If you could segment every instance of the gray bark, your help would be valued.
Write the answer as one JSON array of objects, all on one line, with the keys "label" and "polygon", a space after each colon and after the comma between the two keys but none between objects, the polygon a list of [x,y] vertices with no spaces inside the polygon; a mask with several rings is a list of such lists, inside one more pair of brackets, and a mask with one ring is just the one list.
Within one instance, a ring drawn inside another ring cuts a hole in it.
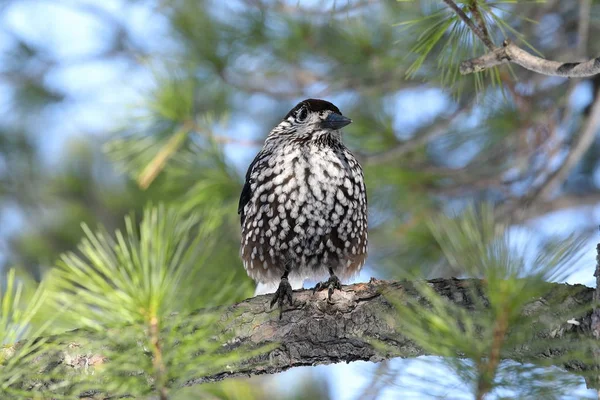
[{"label": "gray bark", "polygon": [[560,62],[544,59],[533,55],[506,39],[502,47],[497,48],[479,57],[461,62],[460,69],[461,74],[469,74],[483,71],[509,62],[517,64],[528,70],[545,75],[572,78],[579,78],[590,77],[600,73],[600,56],[584,62]]},{"label": "gray bark", "polygon": [[[376,362],[396,357],[411,358],[428,354],[403,335],[394,315],[395,310],[387,294],[417,296],[411,284],[373,280],[371,282],[344,286],[342,292],[334,294],[334,304],[327,304],[326,293],[313,295],[311,291],[303,290],[294,293],[295,306],[284,309],[282,320],[278,320],[276,311],[268,312],[269,296],[258,296],[227,308],[227,325],[223,326],[224,332],[236,336],[232,349],[243,344],[261,345],[268,344],[278,344],[276,349],[246,362],[229,371],[224,371],[188,382],[192,384],[218,380],[230,377],[277,373],[294,367],[361,360]],[[543,323],[534,325],[537,330],[535,336],[541,339],[566,339],[570,334],[574,338],[582,335],[591,338],[591,325],[593,289],[581,285],[551,284],[552,288],[544,299],[533,299],[527,311],[529,315],[540,313],[540,320],[556,321],[558,315],[571,315],[562,322],[549,325]],[[482,285],[479,280],[436,279],[429,282],[437,293],[466,308],[474,307],[469,285]],[[557,359],[566,353],[566,348],[542,348],[531,358],[530,349],[516,349],[510,353],[510,358],[521,362],[534,362],[548,359],[549,354]],[[580,325],[568,323],[583,304],[590,304],[589,310],[575,321]],[[587,367],[573,363],[565,365],[559,362],[558,366],[577,371]],[[373,340],[386,345],[384,351],[381,346],[372,347]],[[558,303],[549,299],[561,299]],[[564,344],[564,340],[555,341]]]},{"label": "gray bark", "polygon": [[[207,376],[201,376],[187,382],[187,386],[235,377],[277,373],[294,367],[362,360],[376,362],[396,357],[409,358],[426,355],[425,351],[403,336],[397,320],[395,307],[389,300],[389,295],[419,296],[410,283],[372,280],[368,282],[344,286],[342,291],[334,292],[333,305],[327,302],[325,291],[314,294],[308,290],[294,291],[294,305],[285,307],[280,321],[278,309],[269,310],[270,295],[258,296],[215,311],[222,314],[218,331],[230,339],[225,346],[229,349],[250,348],[273,344],[272,350],[235,365],[230,365]],[[531,325],[537,339],[559,339],[532,352],[532,347],[511,350],[502,356],[523,362],[538,362],[556,359],[555,365],[574,371],[579,371],[596,367],[577,362],[564,363],[561,359],[566,350],[562,345],[592,337],[592,310],[594,290],[581,285],[549,284],[549,292],[544,298],[533,298],[526,311],[527,315],[539,315],[538,321]],[[72,332],[64,342],[63,356],[51,361],[64,364],[71,373],[79,373],[107,360],[90,350],[85,342],[74,343]],[[437,293],[466,308],[473,308],[472,287],[479,294],[482,283],[478,280],[436,279],[428,282]],[[374,340],[386,346],[372,346]],[[61,343],[59,335],[51,341]],[[50,361],[40,358],[37,362],[44,363]]]}]

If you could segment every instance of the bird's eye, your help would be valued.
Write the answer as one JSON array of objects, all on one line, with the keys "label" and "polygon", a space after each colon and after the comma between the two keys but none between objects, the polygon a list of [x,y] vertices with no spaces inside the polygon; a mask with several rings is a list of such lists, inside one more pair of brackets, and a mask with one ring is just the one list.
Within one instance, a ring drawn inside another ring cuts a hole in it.
[{"label": "bird's eye", "polygon": [[300,122],[304,121],[307,117],[308,115],[308,111],[305,107],[301,107],[297,115],[297,120]]}]

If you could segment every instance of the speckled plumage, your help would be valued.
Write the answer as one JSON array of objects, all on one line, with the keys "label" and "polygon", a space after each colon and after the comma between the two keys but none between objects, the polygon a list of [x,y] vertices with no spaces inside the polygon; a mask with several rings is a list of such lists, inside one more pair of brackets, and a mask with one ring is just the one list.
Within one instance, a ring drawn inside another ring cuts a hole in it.
[{"label": "speckled plumage", "polygon": [[241,256],[246,270],[250,277],[259,282],[273,282],[289,275],[293,278],[321,278],[332,272],[342,278],[347,278],[357,273],[363,265],[367,254],[367,199],[362,169],[356,159],[341,141],[340,127],[350,123],[333,104],[322,100],[309,99],[300,103],[289,112],[280,124],[270,132],[263,147],[249,167],[240,199],[239,210],[242,228]]}]

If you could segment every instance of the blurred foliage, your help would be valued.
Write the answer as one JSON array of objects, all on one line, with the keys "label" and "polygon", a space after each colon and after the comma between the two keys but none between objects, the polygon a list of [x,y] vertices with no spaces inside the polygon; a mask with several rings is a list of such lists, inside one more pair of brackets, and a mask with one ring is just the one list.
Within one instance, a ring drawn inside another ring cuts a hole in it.
[{"label": "blurred foliage", "polygon": [[[509,361],[515,350],[521,359],[531,359],[542,348],[570,348],[571,352],[560,356],[562,360],[594,365],[592,349],[597,344],[578,337],[576,346],[572,346],[572,338],[539,337],[534,333],[543,326],[550,331],[570,319],[585,315],[590,311],[590,304],[561,311],[551,305],[563,301],[564,294],[550,292],[548,281],[562,281],[575,267],[584,247],[583,236],[564,239],[554,239],[550,245],[539,248],[515,245],[504,225],[496,223],[493,209],[486,207],[478,209],[471,207],[458,217],[441,215],[429,220],[433,232],[449,264],[459,264],[470,276],[482,279],[482,286],[465,281],[467,296],[473,303],[471,307],[459,306],[443,295],[435,292],[426,281],[415,280],[413,284],[418,296],[399,296],[393,300],[398,312],[398,323],[402,332],[430,354],[442,356],[443,360],[478,399],[509,393],[517,398],[561,398],[572,393],[581,383],[581,378],[559,371],[555,367],[545,368],[545,361],[541,360],[538,365],[525,364]],[[532,306],[532,299],[543,299],[544,308]],[[443,379],[438,378],[438,386],[444,387]]]},{"label": "blurred foliage", "polygon": [[[222,345],[232,338],[223,337],[216,324],[222,317],[219,313],[199,312],[199,308],[213,306],[225,302],[244,292],[243,287],[223,283],[219,286],[201,276],[201,272],[209,263],[215,242],[210,239],[214,229],[203,225],[198,215],[185,215],[175,209],[160,206],[146,208],[139,226],[131,216],[125,220],[125,232],[117,231],[113,237],[103,230],[94,233],[84,226],[86,236],[76,251],[64,254],[56,267],[23,307],[23,285],[16,285],[14,269],[10,273],[6,292],[2,300],[1,332],[8,347],[4,348],[1,372],[7,374],[2,387],[11,395],[27,396],[28,392],[68,398],[84,393],[143,396],[155,394],[164,398],[190,380],[205,375],[264,350],[260,348],[225,352]],[[66,369],[74,367],[65,364],[36,373],[40,367],[36,360],[49,358],[56,350],[74,359],[80,346],[103,358],[92,363],[93,373],[86,373],[87,367],[78,374],[67,374]],[[66,343],[77,343],[73,350],[64,350],[66,344],[53,341],[48,335],[78,327],[69,334],[73,337]],[[37,338],[42,335],[42,339],[14,345],[17,340]],[[202,387],[196,390],[197,395],[204,391]],[[32,327],[39,327],[31,334]]]},{"label": "blurred foliage", "polygon": [[[484,84],[481,76],[458,77],[455,70],[462,60],[485,51],[442,2],[353,1],[342,4],[294,4],[283,1],[213,3],[209,1],[164,1],[152,8],[144,2],[122,3],[123,9],[150,12],[160,29],[150,30],[144,42],[134,37],[140,27],[115,18],[111,11],[86,3],[72,6],[75,11],[96,19],[119,40],[107,41],[105,50],[93,57],[115,70],[114,59],[124,56],[128,63],[127,74],[147,76],[138,100],[124,119],[111,121],[98,129],[117,129],[108,140],[102,138],[72,146],[48,169],[40,159],[45,145],[37,133],[57,102],[66,108],[70,98],[64,87],[63,101],[50,95],[35,118],[19,118],[34,109],[20,108],[18,91],[10,91],[11,113],[0,126],[5,169],[0,188],[5,195],[5,213],[17,215],[19,230],[7,239],[8,265],[20,265],[40,277],[60,252],[73,248],[80,235],[79,222],[119,228],[124,214],[141,208],[148,200],[176,202],[188,210],[201,211],[209,203],[223,204],[215,223],[221,223],[225,249],[233,249],[237,240],[234,207],[244,169],[267,132],[298,99],[308,96],[326,97],[337,103],[355,122],[346,129],[346,141],[364,160],[371,203],[371,255],[369,267],[377,274],[393,277],[400,273],[393,266],[398,258],[410,260],[425,276],[456,273],[438,263],[440,254],[427,251],[436,244],[424,231],[421,217],[454,201],[470,200],[515,203],[513,211],[523,207],[518,201],[529,187],[533,191],[547,173],[543,160],[560,158],[583,117],[564,102],[566,83],[519,70],[519,87],[506,67],[493,73],[495,85]],[[492,39],[498,42],[505,36],[526,41],[549,58],[563,54],[573,43],[572,35],[576,33],[576,5],[548,5],[525,2],[478,2],[478,6]],[[16,35],[8,37],[9,49],[3,56],[6,83],[10,86],[27,78],[56,91],[46,77],[72,65],[41,46]],[[596,194],[595,164],[589,152],[586,171],[564,185],[563,196]],[[564,19],[550,43],[544,16]],[[570,128],[566,135],[554,133],[557,124]],[[418,101],[418,92],[442,89]],[[471,16],[472,2],[458,2]],[[552,120],[563,113],[569,114],[569,121]],[[133,179],[125,180],[114,172],[114,167]],[[102,146],[112,163],[97,153]],[[237,258],[227,258],[234,272]],[[589,37],[598,29],[592,20]],[[586,80],[577,86],[585,92]]]},{"label": "blurred foliage", "polygon": [[[28,290],[28,286],[18,280],[15,270],[11,269],[7,274],[5,284],[0,293],[0,337],[2,341],[0,352],[0,391],[3,398],[24,397],[31,395],[20,383],[24,380],[36,380],[40,383],[50,383],[50,377],[46,376],[33,368],[28,368],[34,361],[37,351],[47,344],[47,338],[40,337],[53,322],[55,318],[47,315],[36,327],[35,320],[40,314],[40,309],[48,299],[48,292],[45,286],[40,286],[34,290]],[[25,339],[17,344],[16,342]]]},{"label": "blurred foliage", "polygon": [[100,339],[96,345],[110,362],[92,382],[82,382],[85,386],[77,386],[73,394],[95,389],[112,394],[147,395],[153,393],[166,393],[171,388],[181,387],[188,380],[254,354],[250,352],[223,353],[221,340],[211,340],[215,335],[214,328],[221,315],[194,311],[204,307],[230,301],[243,288],[224,285],[215,287],[212,281],[202,276],[202,271],[209,262],[215,242],[210,239],[214,229],[203,224],[197,215],[184,216],[180,211],[160,207],[146,209],[139,227],[133,218],[127,218],[125,232],[117,231],[114,239],[104,231],[93,233],[85,227],[86,237],[78,249],[81,256],[73,253],[66,254],[48,279],[57,309],[66,309],[62,322],[98,333]]},{"label": "blurred foliage", "polygon": [[[2,3],[3,28],[0,33],[0,201],[2,266],[13,286],[18,275],[25,291],[32,292],[44,277],[63,288],[60,297],[76,316],[87,315],[94,330],[103,324],[148,323],[148,316],[127,305],[159,299],[156,315],[242,299],[252,294],[252,285],[238,259],[239,223],[236,211],[243,173],[268,132],[292,106],[304,97],[328,98],[354,120],[345,130],[345,141],[360,158],[365,169],[370,205],[370,275],[392,278],[497,274],[519,287],[523,262],[523,252],[502,258],[508,250],[503,239],[496,241],[490,254],[470,250],[498,232],[480,232],[473,223],[481,216],[467,213],[466,228],[442,217],[431,223],[431,216],[464,210],[467,204],[488,202],[496,206],[495,223],[523,226],[554,211],[596,204],[600,199],[597,176],[600,147],[595,141],[580,162],[550,196],[529,200],[563,162],[586,123],[600,79],[568,80],[545,77],[508,65],[484,74],[461,77],[457,72],[461,60],[483,54],[487,50],[441,1],[352,0],[344,1],[247,0],[221,1],[199,0],[120,0],[112,6],[86,0],[60,2],[8,0]],[[456,2],[471,18],[480,13],[491,38],[497,45],[506,37],[550,59],[569,61],[600,53],[600,42],[589,39],[600,34],[600,5],[592,1],[590,10],[581,14],[579,2],[532,2],[468,0]],[[207,386],[205,395],[217,398],[268,398],[262,388],[244,381]],[[535,235],[541,246],[537,265],[554,266],[569,243]],[[145,260],[168,260],[178,246],[185,252],[194,250],[192,267],[173,262],[173,276],[165,265],[139,263],[126,252],[140,251]],[[126,278],[144,270],[154,273],[162,284],[145,293],[140,288],[152,281],[129,282]],[[39,312],[23,324],[41,329],[52,302],[42,302]],[[56,331],[81,324],[61,314],[50,328]],[[560,279],[546,270],[534,272],[532,291],[542,279]],[[589,30],[583,39],[578,30],[581,15],[590,16]],[[117,314],[106,305],[122,301],[131,314]],[[149,339],[140,329],[127,338],[131,344]],[[309,384],[315,397],[326,398],[327,387]],[[453,259],[461,246],[468,246],[463,259]],[[186,246],[176,240],[185,236],[196,245]],[[30,295],[27,306],[35,310],[37,297]],[[485,233],[486,237],[465,237],[465,232]],[[481,270],[483,259],[498,267]],[[167,298],[168,290],[177,290],[182,296]],[[597,224],[591,216],[582,232]],[[161,211],[143,207],[161,203]],[[514,308],[519,309],[522,298],[516,295]],[[155,216],[168,219],[160,226]]]}]

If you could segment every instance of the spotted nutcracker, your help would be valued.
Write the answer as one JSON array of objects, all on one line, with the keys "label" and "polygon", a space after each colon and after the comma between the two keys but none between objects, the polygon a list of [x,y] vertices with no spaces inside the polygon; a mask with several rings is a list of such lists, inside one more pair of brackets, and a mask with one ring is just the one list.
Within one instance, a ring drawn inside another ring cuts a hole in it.
[{"label": "spotted nutcracker", "polygon": [[244,266],[249,276],[260,283],[275,283],[279,281],[279,286],[271,302],[271,308],[277,301],[281,310],[285,299],[292,305],[292,288],[288,280],[321,279],[329,274],[329,280],[317,284],[315,291],[327,288],[329,302],[334,289],[342,289],[339,278],[346,279],[357,273],[364,264],[367,253],[367,198],[362,168],[354,156],[341,141],[341,128],[351,123],[333,103],[316,99],[307,99],[296,105],[268,135],[262,149],[249,166],[239,203],[242,230],[241,251]]}]

